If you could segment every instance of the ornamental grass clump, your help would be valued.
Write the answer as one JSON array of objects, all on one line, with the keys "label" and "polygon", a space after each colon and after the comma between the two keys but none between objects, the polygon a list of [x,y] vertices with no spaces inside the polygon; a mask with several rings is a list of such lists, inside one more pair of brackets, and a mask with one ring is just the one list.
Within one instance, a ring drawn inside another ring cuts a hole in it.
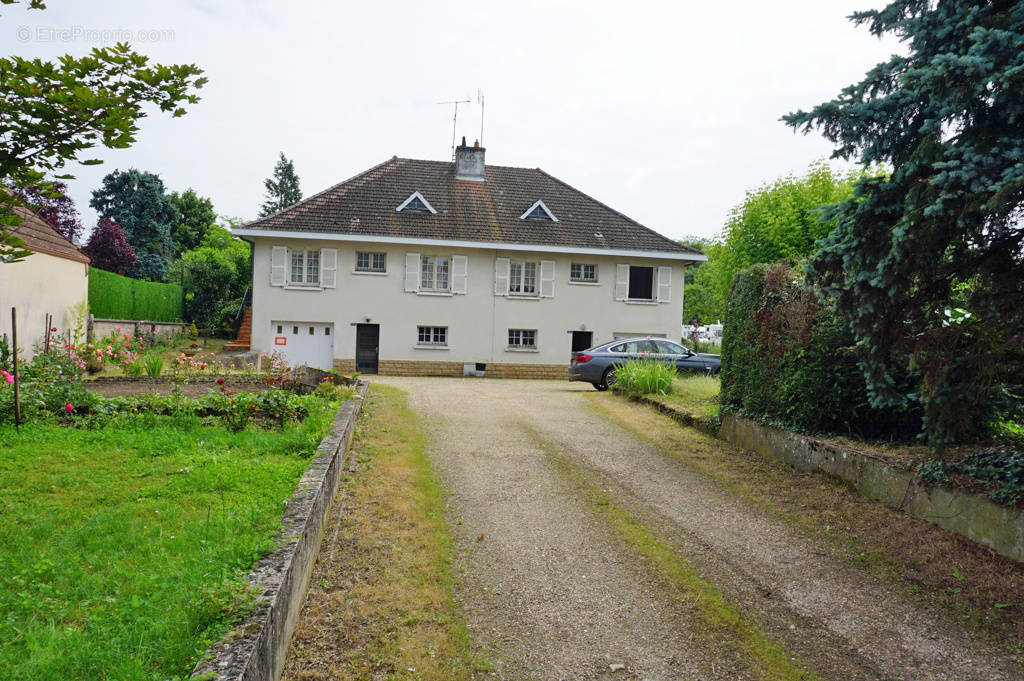
[{"label": "ornamental grass clump", "polygon": [[163,361],[161,357],[155,355],[151,355],[145,359],[145,371],[148,377],[152,379],[159,378],[163,370]]},{"label": "ornamental grass clump", "polygon": [[673,382],[676,377],[676,368],[672,363],[650,359],[628,360],[617,369],[615,384],[633,395],[650,394],[667,395],[673,393]]}]

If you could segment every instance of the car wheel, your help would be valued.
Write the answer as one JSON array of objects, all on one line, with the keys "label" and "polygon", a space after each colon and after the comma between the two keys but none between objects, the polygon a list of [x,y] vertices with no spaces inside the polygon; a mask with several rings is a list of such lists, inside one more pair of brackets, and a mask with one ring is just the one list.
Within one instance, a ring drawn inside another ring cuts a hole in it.
[{"label": "car wheel", "polygon": [[615,384],[617,371],[616,367],[609,367],[604,373],[602,377],[601,384],[604,390],[607,390]]}]

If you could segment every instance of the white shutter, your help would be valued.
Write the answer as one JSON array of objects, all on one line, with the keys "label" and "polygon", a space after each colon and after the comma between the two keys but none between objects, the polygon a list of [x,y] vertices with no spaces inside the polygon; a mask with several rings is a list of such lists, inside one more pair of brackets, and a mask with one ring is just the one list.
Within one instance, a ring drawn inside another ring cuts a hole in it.
[{"label": "white shutter", "polygon": [[464,255],[452,255],[452,294],[466,294],[468,289],[468,257]]},{"label": "white shutter", "polygon": [[625,301],[628,297],[628,293],[630,266],[627,264],[616,264],[615,300]]},{"label": "white shutter", "polygon": [[555,261],[543,260],[540,263],[540,282],[539,297],[554,297],[555,283]]},{"label": "white shutter", "polygon": [[499,258],[495,259],[495,274],[494,289],[495,295],[508,296],[509,281],[510,263],[510,258]]},{"label": "white shutter", "polygon": [[320,249],[320,280],[322,288],[336,288],[336,281],[338,264],[337,249]]},{"label": "white shutter", "polygon": [[672,266],[661,266],[657,268],[657,302],[671,302],[672,278]]},{"label": "white shutter", "polygon": [[407,253],[405,260],[406,267],[405,278],[405,292],[419,292],[420,284],[420,264],[421,262],[419,253]]},{"label": "white shutter", "polygon": [[287,280],[286,275],[286,268],[288,256],[288,251],[287,247],[277,246],[273,246],[271,252],[270,286],[285,286]]}]

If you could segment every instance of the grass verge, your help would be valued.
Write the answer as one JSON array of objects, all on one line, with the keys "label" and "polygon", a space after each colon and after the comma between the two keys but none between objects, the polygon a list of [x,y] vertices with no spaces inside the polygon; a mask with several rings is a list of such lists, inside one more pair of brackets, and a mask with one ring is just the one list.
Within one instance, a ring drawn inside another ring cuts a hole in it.
[{"label": "grass verge", "polygon": [[405,393],[392,387],[373,385],[364,405],[352,451],[359,468],[335,501],[283,675],[283,680],[418,679],[468,679],[490,667],[486,659],[471,650],[470,640],[455,599],[455,579],[452,569],[454,545],[444,514],[445,493],[425,453],[426,439],[419,418],[407,406]]},{"label": "grass verge", "polygon": [[817,475],[801,473],[776,460],[742,450],[690,428],[684,428],[649,407],[606,395],[593,395],[589,405],[603,417],[655,445],[750,504],[838,551],[842,556],[900,588],[904,595],[938,608],[990,638],[1010,645],[1020,656],[1024,646],[1024,566],[975,543],[864,497],[846,484]]},{"label": "grass verge", "polygon": [[34,425],[0,430],[0,625],[0,667],[3,677],[26,681],[60,679],[166,680],[187,678],[198,658],[252,605],[245,577],[258,558],[272,547],[283,507],[333,416],[334,407],[325,406],[302,423],[280,431],[249,430],[237,433],[168,417],[144,416],[99,430],[81,430],[55,425]]}]

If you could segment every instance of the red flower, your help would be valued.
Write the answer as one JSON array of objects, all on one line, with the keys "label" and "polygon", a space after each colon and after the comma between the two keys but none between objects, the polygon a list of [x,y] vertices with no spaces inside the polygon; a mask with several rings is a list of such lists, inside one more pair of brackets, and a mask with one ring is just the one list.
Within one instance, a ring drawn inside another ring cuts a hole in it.
[{"label": "red flower", "polygon": [[224,385],[225,383],[225,379],[223,378],[218,378],[216,381],[216,383],[220,385]]},{"label": "red flower", "polygon": [[51,332],[57,332],[58,330],[58,328],[56,327],[52,327],[51,330]]},{"label": "red flower", "polygon": [[65,406],[65,412],[69,414],[73,412],[74,408],[73,404],[69,403],[68,402]]}]

